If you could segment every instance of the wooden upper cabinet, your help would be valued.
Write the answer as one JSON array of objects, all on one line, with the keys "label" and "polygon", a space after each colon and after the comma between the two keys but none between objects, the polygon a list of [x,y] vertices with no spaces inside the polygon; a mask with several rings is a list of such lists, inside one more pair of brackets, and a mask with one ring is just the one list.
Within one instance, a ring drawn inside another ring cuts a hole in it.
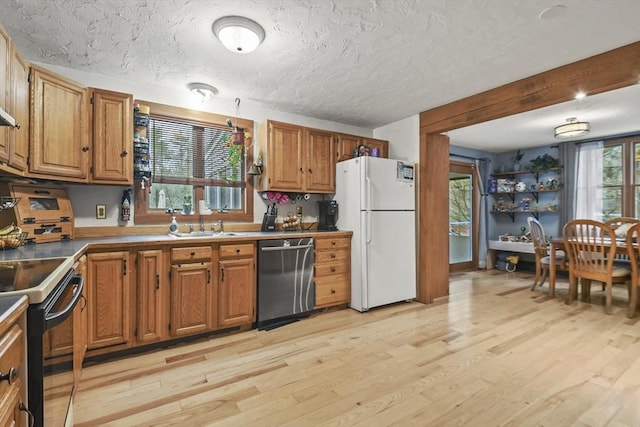
[{"label": "wooden upper cabinet", "polygon": [[380,153],[378,157],[387,158],[389,157],[389,145],[388,141],[384,140],[369,138],[362,138],[362,144],[369,147],[371,149],[378,148]]},{"label": "wooden upper cabinet", "polygon": [[[19,126],[18,128],[0,127],[0,160],[3,164],[3,169],[13,174],[22,175],[26,167],[28,149],[29,127],[29,96],[28,65],[10,39],[0,26],[0,107],[13,117]],[[4,167],[6,163],[9,167]]]},{"label": "wooden upper cabinet", "polygon": [[133,146],[132,95],[97,89],[93,89],[91,98],[93,106],[93,128],[92,167],[91,182],[99,183],[126,184],[130,186],[133,182]]},{"label": "wooden upper cabinet", "polygon": [[260,179],[258,187],[260,191],[308,192],[317,193],[333,193],[335,189],[335,181],[333,136],[331,132],[271,121],[267,121],[260,129],[260,152],[263,158],[263,173]]},{"label": "wooden upper cabinet", "polygon": [[357,147],[362,144],[362,138],[356,136],[344,134],[336,134],[335,140],[336,148],[336,162],[348,160],[354,157],[354,153]]},{"label": "wooden upper cabinet", "polygon": [[335,178],[333,132],[312,129],[306,129],[306,169],[304,174],[305,178],[305,191],[310,192],[330,193],[335,191]]},{"label": "wooden upper cabinet", "polygon": [[261,143],[267,146],[262,149],[263,161],[263,174],[260,181],[260,190],[288,191],[303,191],[303,147],[302,143],[303,133],[303,127],[278,122],[268,121],[265,129],[261,130]]},{"label": "wooden upper cabinet", "polygon": [[89,158],[88,121],[88,90],[72,81],[40,68],[31,66],[31,73],[30,148],[29,169],[30,176],[49,178],[77,182],[87,182]]},{"label": "wooden upper cabinet", "polygon": [[12,167],[20,171],[27,171],[27,162],[29,146],[29,94],[29,64],[21,55],[16,47],[12,44],[11,55],[11,95],[12,115],[20,127],[10,131],[9,143],[9,160],[8,164]]},{"label": "wooden upper cabinet", "polygon": [[[10,92],[10,58],[11,42],[8,36],[0,26],[0,108],[1,108],[8,112],[9,108]],[[10,130],[8,127],[0,126],[0,162],[7,162],[9,157],[9,134]]]}]

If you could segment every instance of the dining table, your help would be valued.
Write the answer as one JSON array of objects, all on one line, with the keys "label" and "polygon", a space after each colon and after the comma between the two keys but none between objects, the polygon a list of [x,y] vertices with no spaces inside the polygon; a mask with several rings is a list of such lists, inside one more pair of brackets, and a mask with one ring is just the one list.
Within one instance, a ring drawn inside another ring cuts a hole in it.
[{"label": "dining table", "polygon": [[[557,251],[560,250],[565,250],[564,238],[554,238],[549,241],[549,252],[550,260],[555,260]],[[555,297],[556,262],[549,262],[549,291],[548,293],[549,297]],[[626,239],[616,239],[616,254],[627,254],[628,251],[626,243]],[[609,246],[606,243],[605,241],[605,246]],[[637,243],[633,244],[637,246]]]}]

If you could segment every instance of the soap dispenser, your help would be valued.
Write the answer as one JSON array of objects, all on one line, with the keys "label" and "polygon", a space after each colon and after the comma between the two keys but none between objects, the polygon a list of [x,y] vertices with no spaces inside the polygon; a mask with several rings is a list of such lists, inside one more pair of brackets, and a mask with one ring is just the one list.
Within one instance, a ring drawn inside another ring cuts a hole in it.
[{"label": "soap dispenser", "polygon": [[177,224],[176,216],[172,216],[172,219],[169,228],[170,233],[173,234],[177,234],[178,232],[178,222]]}]

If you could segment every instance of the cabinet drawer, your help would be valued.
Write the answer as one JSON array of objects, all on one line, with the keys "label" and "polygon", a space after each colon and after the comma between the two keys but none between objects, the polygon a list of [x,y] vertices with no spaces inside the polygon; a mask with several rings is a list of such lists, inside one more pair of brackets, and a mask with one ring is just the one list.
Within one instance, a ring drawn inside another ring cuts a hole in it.
[{"label": "cabinet drawer", "polygon": [[250,243],[242,243],[240,244],[229,244],[221,245],[219,249],[219,254],[220,258],[244,257],[253,256],[254,252],[254,244]]},{"label": "cabinet drawer", "polygon": [[315,276],[318,277],[336,274],[344,274],[349,273],[349,264],[345,262],[333,262],[329,263],[323,263],[315,265]]},{"label": "cabinet drawer", "polygon": [[331,250],[329,251],[316,251],[315,258],[316,264],[326,263],[338,261],[350,261],[350,252],[346,250]]},{"label": "cabinet drawer", "polygon": [[348,275],[344,274],[339,274],[320,278],[316,278],[315,288],[316,298],[316,307],[345,303],[349,301],[350,293],[350,283]]},{"label": "cabinet drawer", "polygon": [[[21,329],[18,325],[13,325],[0,339],[0,372],[7,375],[13,367],[17,371],[20,366],[23,359],[23,350],[24,346],[23,341],[23,333]],[[9,385],[7,381],[2,381],[0,384],[0,395],[8,389]]]},{"label": "cabinet drawer", "polygon": [[331,239],[317,238],[315,241],[315,247],[316,251],[326,250],[333,249],[340,249],[349,248],[350,244],[350,238],[335,238]]},{"label": "cabinet drawer", "polygon": [[203,246],[199,247],[194,247],[172,248],[171,251],[171,262],[185,262],[197,260],[211,260],[212,256],[212,248],[209,246]]}]

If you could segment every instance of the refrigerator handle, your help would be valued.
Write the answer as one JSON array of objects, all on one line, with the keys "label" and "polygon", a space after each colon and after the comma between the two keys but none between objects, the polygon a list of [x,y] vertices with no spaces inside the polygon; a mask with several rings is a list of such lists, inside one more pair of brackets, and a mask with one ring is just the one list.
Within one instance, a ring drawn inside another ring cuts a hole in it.
[{"label": "refrigerator handle", "polygon": [[365,212],[366,218],[366,244],[368,245],[371,243],[372,239],[372,226],[371,215],[371,211],[367,211]]},{"label": "refrigerator handle", "polygon": [[371,209],[371,205],[372,189],[371,180],[368,175],[365,177],[366,185],[366,201],[365,208],[367,211]]}]

